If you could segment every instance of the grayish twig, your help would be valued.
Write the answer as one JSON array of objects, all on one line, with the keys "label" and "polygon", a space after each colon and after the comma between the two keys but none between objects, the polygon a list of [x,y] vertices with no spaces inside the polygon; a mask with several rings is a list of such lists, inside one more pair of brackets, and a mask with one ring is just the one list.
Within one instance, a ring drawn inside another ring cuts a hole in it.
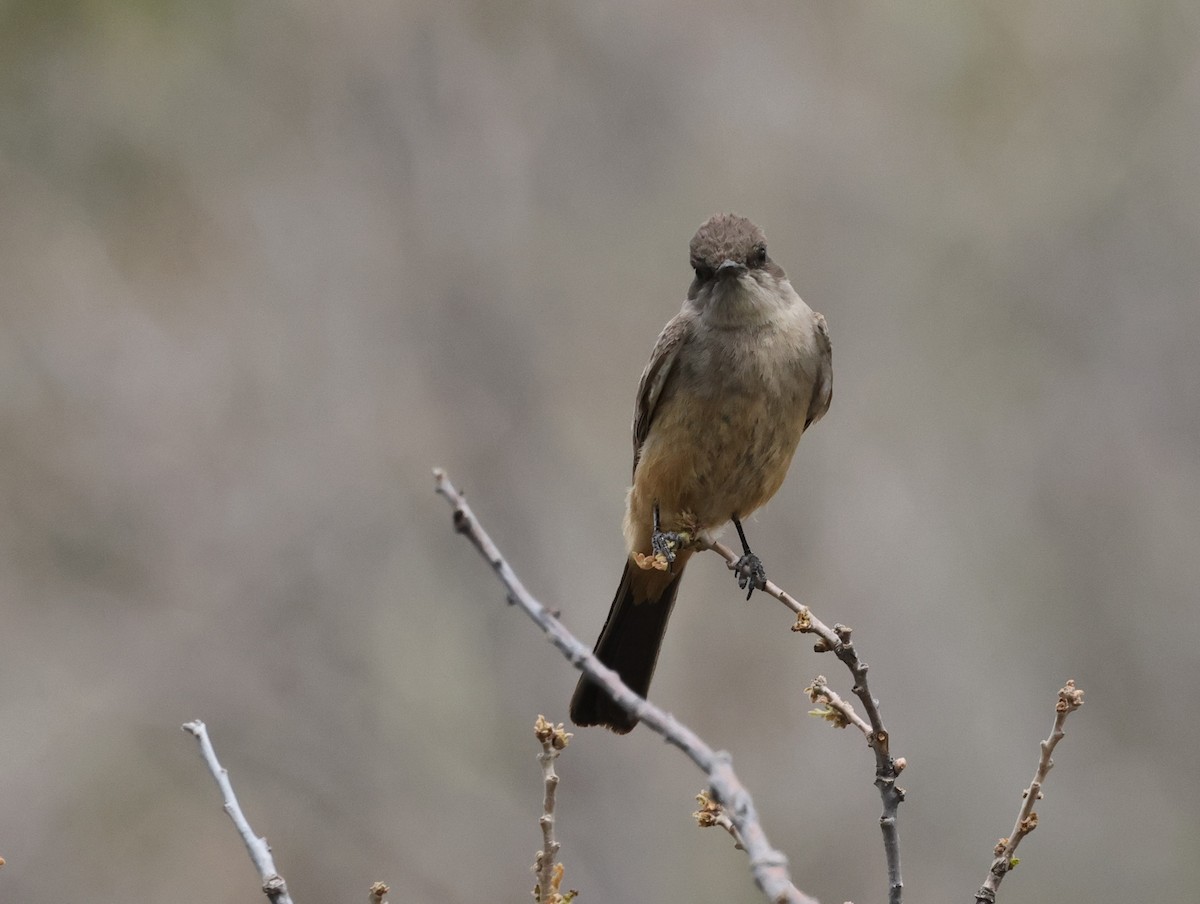
[{"label": "grayish twig", "polygon": [[436,489],[452,506],[454,529],[466,536],[490,565],[506,588],[508,601],[517,605],[545,632],[554,646],[577,668],[608,693],[617,704],[683,752],[705,773],[715,797],[723,804],[740,833],[749,856],[755,883],[773,904],[815,904],[815,899],[801,892],[791,881],[785,856],[771,846],[760,824],[751,796],[734,773],[728,752],[714,750],[692,731],[668,713],[636,694],[623,683],[615,671],[602,664],[587,647],[571,634],[524,586],[477,520],[463,497],[454,487],[441,469],[435,469]]},{"label": "grayish twig", "polygon": [[1055,710],[1055,721],[1050,735],[1040,743],[1040,757],[1033,781],[1023,794],[1023,801],[1012,832],[1008,838],[1001,838],[995,847],[993,860],[987,878],[975,896],[976,904],[994,904],[998,887],[1006,874],[1017,865],[1016,850],[1022,839],[1037,827],[1038,817],[1033,808],[1042,795],[1041,790],[1048,773],[1053,766],[1052,754],[1059,741],[1066,735],[1063,728],[1067,716],[1082,706],[1084,691],[1076,687],[1073,680],[1069,680],[1059,692]]},{"label": "grayish twig", "polygon": [[560,845],[555,836],[555,798],[559,779],[553,764],[573,735],[565,730],[562,723],[555,725],[540,714],[535,723],[535,735],[543,748],[538,760],[542,768],[544,785],[543,812],[539,820],[543,835],[543,845],[536,855],[534,870],[538,877],[534,894],[537,904],[553,904],[564,899],[559,890],[563,874],[563,867],[556,860]]},{"label": "grayish twig", "polygon": [[262,890],[273,904],[292,904],[284,879],[275,869],[269,845],[265,838],[256,835],[242,812],[226,770],[219,762],[203,721],[196,720],[184,724],[181,728],[197,738],[202,756],[219,787],[224,801],[224,809],[234,823],[262,880]]},{"label": "grayish twig", "polygon": [[824,676],[818,676],[806,690],[811,700],[815,703],[825,704],[826,709],[813,711],[809,714],[820,716],[837,727],[842,728],[852,725],[859,729],[866,737],[869,743],[872,733],[871,726],[859,716],[850,703],[844,700],[830,688]]},{"label": "grayish twig", "polygon": [[[852,691],[860,700],[869,730],[863,732],[875,756],[876,766],[874,783],[879,791],[883,805],[880,821],[887,866],[889,904],[901,904],[903,896],[897,817],[898,807],[906,792],[896,784],[897,777],[907,764],[904,758],[891,756],[889,749],[890,736],[880,715],[878,702],[871,694],[867,677],[868,665],[859,659],[851,638],[851,628],[840,624],[829,627],[814,615],[811,610],[768,579],[759,589],[781,602],[797,616],[793,631],[817,635],[818,639],[813,648],[818,652],[832,652],[849,668],[854,680]],[[697,545],[714,551],[724,559],[728,568],[736,572],[739,558],[732,550],[717,541],[702,538]],[[843,708],[850,706],[842,701]]]},{"label": "grayish twig", "polygon": [[745,846],[736,827],[721,805],[710,797],[706,789],[695,797],[701,808],[692,814],[696,818],[699,827],[708,827],[717,826],[722,828],[730,835],[734,842],[735,849],[745,851]]}]

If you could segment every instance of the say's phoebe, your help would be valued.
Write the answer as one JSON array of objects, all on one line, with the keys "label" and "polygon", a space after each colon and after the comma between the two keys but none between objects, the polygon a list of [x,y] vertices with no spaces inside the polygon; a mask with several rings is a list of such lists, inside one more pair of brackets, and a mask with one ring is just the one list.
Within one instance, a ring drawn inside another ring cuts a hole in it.
[{"label": "say's phoebe", "polygon": [[[803,431],[825,414],[831,400],[831,347],[826,321],[798,296],[781,268],[768,256],[763,231],[743,217],[722,213],[701,225],[690,244],[690,260],[695,276],[681,310],[661,332],[639,383],[633,426],[633,484],[628,493],[624,529],[628,553],[623,574],[594,653],[636,693],[646,696],[691,543],[733,520],[745,552],[739,563],[739,586],[751,592],[766,579],[759,559],[750,552],[740,522],[768,501],[781,486]],[[571,700],[570,717],[578,726],[603,725],[623,735],[638,723],[587,677],[581,679]]]}]

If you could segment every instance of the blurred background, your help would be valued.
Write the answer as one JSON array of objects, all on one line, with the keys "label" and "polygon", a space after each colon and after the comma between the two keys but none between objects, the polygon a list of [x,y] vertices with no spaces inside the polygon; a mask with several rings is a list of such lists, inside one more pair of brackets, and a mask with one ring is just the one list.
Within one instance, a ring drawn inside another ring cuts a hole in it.
[{"label": "blurred background", "polygon": [[[528,900],[541,794],[534,717],[564,720],[576,674],[515,608],[433,495],[432,466],[445,466],[530,588],[590,644],[619,579],[634,389],[655,338],[689,285],[687,240],[708,214],[734,209],[761,224],[798,290],[831,324],[836,378],[830,414],[805,437],[784,490],[747,527],[770,575],[827,620],[852,624],[906,772],[900,835],[910,901],[970,900],[1016,813],[1065,678],[1085,688],[1018,869],[1000,889],[1004,902],[1188,900],[1200,841],[1200,785],[1196,780],[1200,619],[1200,6],[1180,0],[1087,3],[570,2],[216,3],[19,0],[0,4],[0,773],[0,899],[6,902],[256,901],[258,881],[182,721],[204,718],[256,831],[267,836],[298,902],[363,900],[371,881],[389,881],[394,901]],[[791,632],[788,612],[760,595],[746,604],[719,560],[701,556],[689,569],[653,690],[654,699],[732,755],[800,886],[826,902],[883,900],[885,880],[872,757],[860,738],[810,719],[803,687],[819,673],[847,692],[846,670]],[[561,857],[584,902],[759,901],[744,858],[723,833],[693,828],[700,773],[643,727],[626,738],[581,729],[559,764]]]}]

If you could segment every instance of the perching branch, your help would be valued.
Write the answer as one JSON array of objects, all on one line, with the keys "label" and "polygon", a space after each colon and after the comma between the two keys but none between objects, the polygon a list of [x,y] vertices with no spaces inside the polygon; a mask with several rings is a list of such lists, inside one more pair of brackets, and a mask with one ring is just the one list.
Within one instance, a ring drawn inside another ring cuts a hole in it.
[{"label": "perching branch", "polygon": [[1074,680],[1068,680],[1059,693],[1055,709],[1055,718],[1052,731],[1048,738],[1040,742],[1040,757],[1033,781],[1023,793],[1023,802],[1013,829],[1009,837],[1000,839],[994,850],[995,858],[992,863],[986,880],[975,896],[976,904],[994,904],[998,887],[1004,876],[1020,862],[1014,855],[1021,840],[1038,826],[1038,818],[1033,806],[1042,796],[1041,789],[1048,773],[1053,766],[1052,754],[1057,744],[1065,735],[1063,726],[1068,715],[1083,706],[1084,691],[1075,686]]},{"label": "perching branch", "polygon": [[269,846],[265,838],[256,835],[243,814],[231,784],[227,771],[219,763],[205,725],[202,721],[196,720],[184,724],[181,728],[197,738],[202,755],[221,791],[224,802],[224,809],[233,821],[262,880],[262,889],[273,904],[292,904],[284,879],[276,871]]},{"label": "perching branch", "polygon": [[[855,681],[851,691],[859,698],[866,716],[865,722],[852,708],[829,690],[822,676],[810,686],[815,689],[819,683],[826,693],[822,695],[823,702],[862,730],[875,756],[876,766],[875,784],[884,803],[880,823],[886,856],[890,904],[901,904],[903,895],[898,832],[896,816],[899,804],[904,798],[905,791],[896,785],[897,777],[907,764],[903,757],[892,758],[889,749],[889,734],[880,715],[878,701],[871,695],[867,677],[868,665],[860,661],[851,639],[851,628],[840,624],[828,627],[805,606],[768,579],[758,588],[779,601],[797,615],[792,631],[817,635],[818,639],[813,648],[818,652],[833,652],[849,669]],[[737,572],[738,556],[726,546],[713,540],[701,540],[697,545],[714,551],[724,559],[728,568]]]},{"label": "perching branch", "polygon": [[785,856],[771,846],[760,824],[751,796],[734,773],[729,753],[715,751],[697,735],[668,713],[636,694],[623,683],[615,671],[604,665],[537,600],[528,592],[488,535],[479,524],[463,497],[454,487],[441,469],[435,469],[436,489],[452,506],[454,529],[466,536],[490,565],[506,588],[509,602],[518,605],[547,635],[553,644],[577,668],[608,693],[617,704],[683,752],[705,773],[714,795],[725,808],[740,834],[750,858],[750,864],[755,883],[773,904],[816,904],[816,900],[797,889],[791,880]]}]

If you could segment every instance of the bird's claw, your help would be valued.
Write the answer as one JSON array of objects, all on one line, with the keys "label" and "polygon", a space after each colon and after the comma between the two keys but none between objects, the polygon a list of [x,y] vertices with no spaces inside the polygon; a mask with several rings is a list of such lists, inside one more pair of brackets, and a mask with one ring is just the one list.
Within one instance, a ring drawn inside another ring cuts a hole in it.
[{"label": "bird's claw", "polygon": [[747,552],[734,563],[734,570],[737,575],[737,582],[740,589],[747,590],[746,600],[749,600],[754,590],[764,588],[766,579],[765,570],[759,557],[751,553]]},{"label": "bird's claw", "polygon": [[678,551],[693,543],[693,534],[689,532],[662,531],[661,526],[661,519],[659,506],[656,501],[653,510],[653,530],[651,538],[652,553],[648,560],[657,563],[664,563],[653,566],[663,570],[669,570],[676,559]]},{"label": "bird's claw", "polygon": [[684,534],[671,531],[662,531],[656,528],[651,537],[651,546],[654,557],[662,557],[669,565],[673,563],[677,556],[677,551],[687,545],[688,537]]}]

